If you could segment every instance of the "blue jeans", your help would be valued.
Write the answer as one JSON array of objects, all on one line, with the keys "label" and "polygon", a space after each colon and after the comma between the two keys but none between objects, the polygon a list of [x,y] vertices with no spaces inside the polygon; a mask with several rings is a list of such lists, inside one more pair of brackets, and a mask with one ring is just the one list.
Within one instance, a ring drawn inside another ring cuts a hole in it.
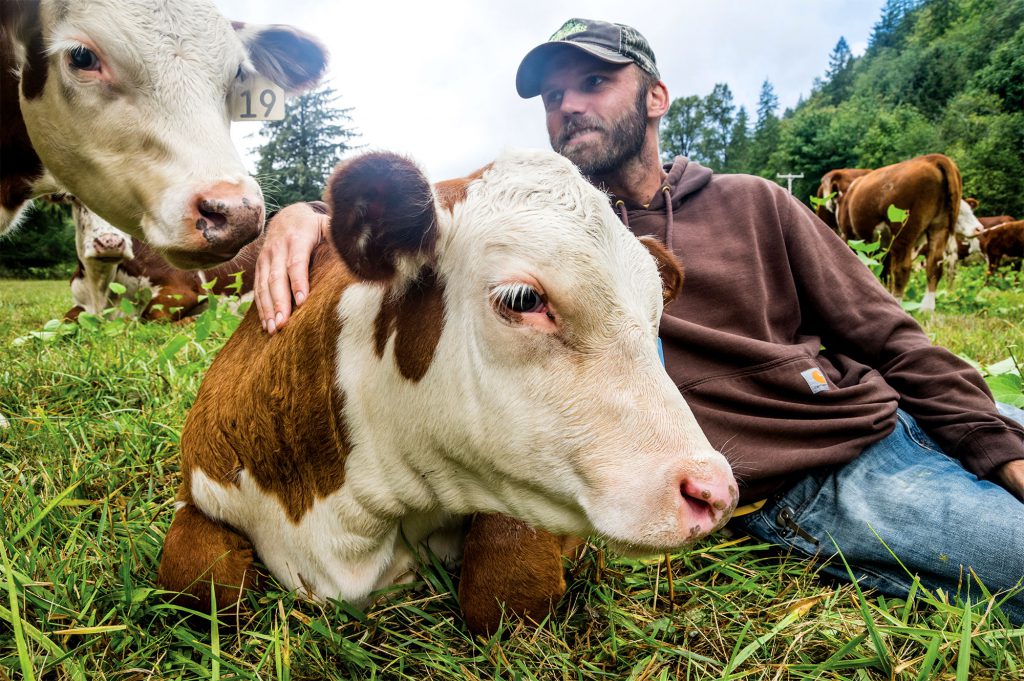
[{"label": "blue jeans", "polygon": [[[994,483],[979,479],[946,454],[923,432],[911,416],[900,409],[896,428],[889,436],[865,449],[858,458],[838,469],[814,472],[770,500],[757,512],[733,519],[732,526],[800,555],[830,558],[821,571],[849,582],[849,576],[836,550],[842,551],[860,585],[890,596],[907,597],[915,574],[923,587],[977,603],[985,597],[967,568],[971,568],[998,603],[1009,591],[1013,594],[1000,606],[1014,624],[1024,624],[1024,503]],[[1012,418],[1022,418],[1024,412],[1011,413],[1000,404],[1000,410]]]}]

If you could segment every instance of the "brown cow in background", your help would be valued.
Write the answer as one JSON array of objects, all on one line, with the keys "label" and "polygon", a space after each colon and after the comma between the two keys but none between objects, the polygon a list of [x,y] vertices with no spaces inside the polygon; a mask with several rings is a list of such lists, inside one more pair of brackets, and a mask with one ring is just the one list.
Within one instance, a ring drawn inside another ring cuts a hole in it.
[{"label": "brown cow in background", "polygon": [[983,231],[978,234],[980,248],[988,261],[988,276],[994,274],[1004,257],[1018,259],[1015,265],[1018,272],[1021,268],[1021,260],[1024,256],[1024,220],[1003,223]]},{"label": "brown cow in background", "polygon": [[[876,240],[879,231],[885,247],[882,277],[889,289],[897,299],[902,299],[907,286],[919,241],[923,241],[926,255],[927,290],[921,305],[923,312],[935,309],[935,293],[942,274],[944,257],[961,211],[962,183],[960,172],[952,160],[941,154],[930,154],[874,170],[854,180],[838,203],[837,220],[841,235],[847,239]],[[891,204],[910,212],[904,225],[888,221],[888,209]]]}]

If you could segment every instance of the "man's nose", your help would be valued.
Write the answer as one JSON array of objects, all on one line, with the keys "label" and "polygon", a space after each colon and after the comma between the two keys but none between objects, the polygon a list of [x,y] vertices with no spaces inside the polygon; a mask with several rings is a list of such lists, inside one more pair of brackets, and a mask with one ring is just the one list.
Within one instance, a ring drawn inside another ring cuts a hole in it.
[{"label": "man's nose", "polygon": [[587,105],[586,97],[581,93],[568,90],[563,93],[560,109],[562,113],[567,115],[583,113],[586,111]]}]

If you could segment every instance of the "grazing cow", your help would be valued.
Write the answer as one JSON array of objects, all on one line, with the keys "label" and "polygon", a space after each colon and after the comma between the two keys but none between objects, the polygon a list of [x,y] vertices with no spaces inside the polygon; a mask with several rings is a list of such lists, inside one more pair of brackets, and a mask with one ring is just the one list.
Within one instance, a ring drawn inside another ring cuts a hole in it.
[{"label": "grazing cow", "polygon": [[[841,235],[847,239],[876,240],[880,230],[885,248],[882,277],[897,300],[902,298],[908,282],[919,241],[923,239],[926,256],[927,291],[921,304],[921,311],[933,311],[935,307],[935,293],[941,276],[949,242],[953,239],[962,204],[962,184],[959,170],[952,160],[942,154],[930,154],[874,170],[856,179],[839,202],[837,217]],[[887,213],[890,204],[909,211],[907,222],[902,225],[889,221]]]},{"label": "grazing cow", "polygon": [[845,193],[854,180],[870,172],[871,169],[844,168],[831,170],[823,176],[816,195],[819,200],[833,194],[825,203],[815,205],[815,211],[819,218],[835,231],[839,232],[836,216],[837,207],[839,200]]},{"label": "grazing cow", "polygon": [[[204,295],[234,293],[243,296],[251,294],[256,260],[262,240],[247,244],[234,259],[219,266],[200,271],[185,271],[171,267],[151,248],[109,224],[72,197],[67,198],[71,203],[76,232],[77,268],[71,280],[71,288],[74,305],[65,315],[65,319],[76,320],[81,313],[101,314],[105,309],[115,306],[120,298],[137,299],[140,291],[148,288],[151,294],[143,299],[138,314],[141,319],[178,321],[199,313],[205,305]],[[112,281],[125,286],[125,292],[121,297],[110,290]],[[240,288],[232,288],[237,272],[242,272]],[[210,281],[213,285],[203,288]]]},{"label": "grazing cow", "polygon": [[[947,241],[943,258],[943,266],[947,280],[950,284],[954,281],[957,263],[961,260],[960,253],[960,244],[973,242],[978,231],[982,229],[982,224],[974,214],[972,204],[966,200],[961,200],[959,211],[953,234]],[[914,259],[927,244],[926,238],[923,234],[918,241]]]},{"label": "grazing cow", "polygon": [[249,568],[255,552],[282,584],[307,596],[361,601],[372,591],[409,576],[417,548],[427,541],[438,556],[459,556],[464,515],[478,511],[502,512],[558,534],[599,534],[630,555],[678,549],[724,525],[736,503],[737,486],[726,461],[709,443],[658,358],[656,343],[663,302],[678,294],[683,274],[666,249],[653,239],[643,243],[625,229],[601,192],[588,183],[568,160],[552,152],[513,151],[467,178],[430,185],[412,162],[391,154],[366,154],[339,166],[327,189],[333,247],[322,245],[313,254],[311,295],[281,333],[264,334],[252,309],[210,367],[188,416],[181,439],[183,479],[159,568],[157,582],[203,608],[209,605],[211,579],[219,606],[229,604],[254,580]]},{"label": "grazing cow", "polygon": [[[973,236],[964,236],[958,229],[957,236],[957,251],[959,260],[964,260],[971,254],[980,252],[980,248],[976,234]],[[999,216],[976,216],[979,227],[974,231],[979,232],[1007,222],[1012,222],[1016,220],[1013,216],[1007,215]]]},{"label": "grazing cow", "polygon": [[326,52],[314,38],[286,26],[248,26],[222,18],[210,0],[118,0],[4,0],[0,7],[0,227],[0,235],[12,229],[30,198],[66,189],[115,226],[144,241],[174,265],[192,269],[227,261],[261,232],[265,208],[260,188],[246,171],[229,135],[229,96],[235,83],[251,83],[258,73],[292,93],[314,86],[326,67]]},{"label": "grazing cow", "polygon": [[[1024,220],[1003,223],[980,232],[978,236],[979,245],[988,262],[988,274],[991,275],[995,273],[1004,257],[1020,259],[1024,257]],[[1017,270],[1021,270],[1021,261],[1017,260],[1015,266]]]}]

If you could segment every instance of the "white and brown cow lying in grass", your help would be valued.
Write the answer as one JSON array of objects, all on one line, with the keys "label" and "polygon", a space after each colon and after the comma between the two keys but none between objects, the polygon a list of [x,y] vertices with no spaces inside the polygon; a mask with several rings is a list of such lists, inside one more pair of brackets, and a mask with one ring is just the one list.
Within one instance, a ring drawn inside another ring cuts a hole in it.
[{"label": "white and brown cow lying in grass", "polygon": [[[257,257],[262,243],[262,238],[245,246],[233,259],[221,265],[203,270],[187,271],[171,267],[150,247],[118,229],[85,207],[74,197],[65,195],[59,199],[71,204],[76,236],[77,268],[71,279],[72,307],[65,315],[65,319],[76,320],[82,312],[99,315],[109,308],[116,307],[121,299],[138,301],[136,312],[141,319],[178,321],[195,315],[204,309],[207,296],[231,294],[251,298]],[[111,291],[111,283],[118,283],[125,289],[121,295]],[[236,273],[242,273],[236,287]],[[141,294],[148,288],[148,295]]]},{"label": "white and brown cow lying in grass", "polygon": [[678,549],[724,525],[735,505],[738,489],[725,458],[712,448],[659,360],[656,342],[664,299],[678,294],[683,273],[661,245],[635,239],[614,215],[605,195],[589,184],[569,161],[551,152],[512,152],[467,178],[430,185],[412,162],[390,154],[367,154],[338,167],[327,190],[333,245],[321,245],[313,256],[311,295],[284,330],[270,337],[252,310],[215,360],[188,415],[181,441],[183,479],[159,568],[158,583],[169,590],[187,592],[208,608],[212,580],[219,606],[230,604],[251,581],[254,552],[283,585],[307,595],[355,600],[407,576],[416,563],[415,548],[426,542],[439,556],[458,557],[465,515],[480,511],[505,513],[559,534],[600,534],[616,549],[635,555]]},{"label": "white and brown cow lying in grass", "polygon": [[211,0],[2,0],[0,10],[0,237],[16,225],[19,215],[33,197],[66,190],[117,227],[148,243],[174,266],[196,269],[227,261],[262,231],[265,204],[259,187],[246,170],[229,134],[229,94],[234,84],[259,72],[291,93],[314,86],[326,68],[326,52],[315,39],[288,26],[235,26],[219,14]]}]

